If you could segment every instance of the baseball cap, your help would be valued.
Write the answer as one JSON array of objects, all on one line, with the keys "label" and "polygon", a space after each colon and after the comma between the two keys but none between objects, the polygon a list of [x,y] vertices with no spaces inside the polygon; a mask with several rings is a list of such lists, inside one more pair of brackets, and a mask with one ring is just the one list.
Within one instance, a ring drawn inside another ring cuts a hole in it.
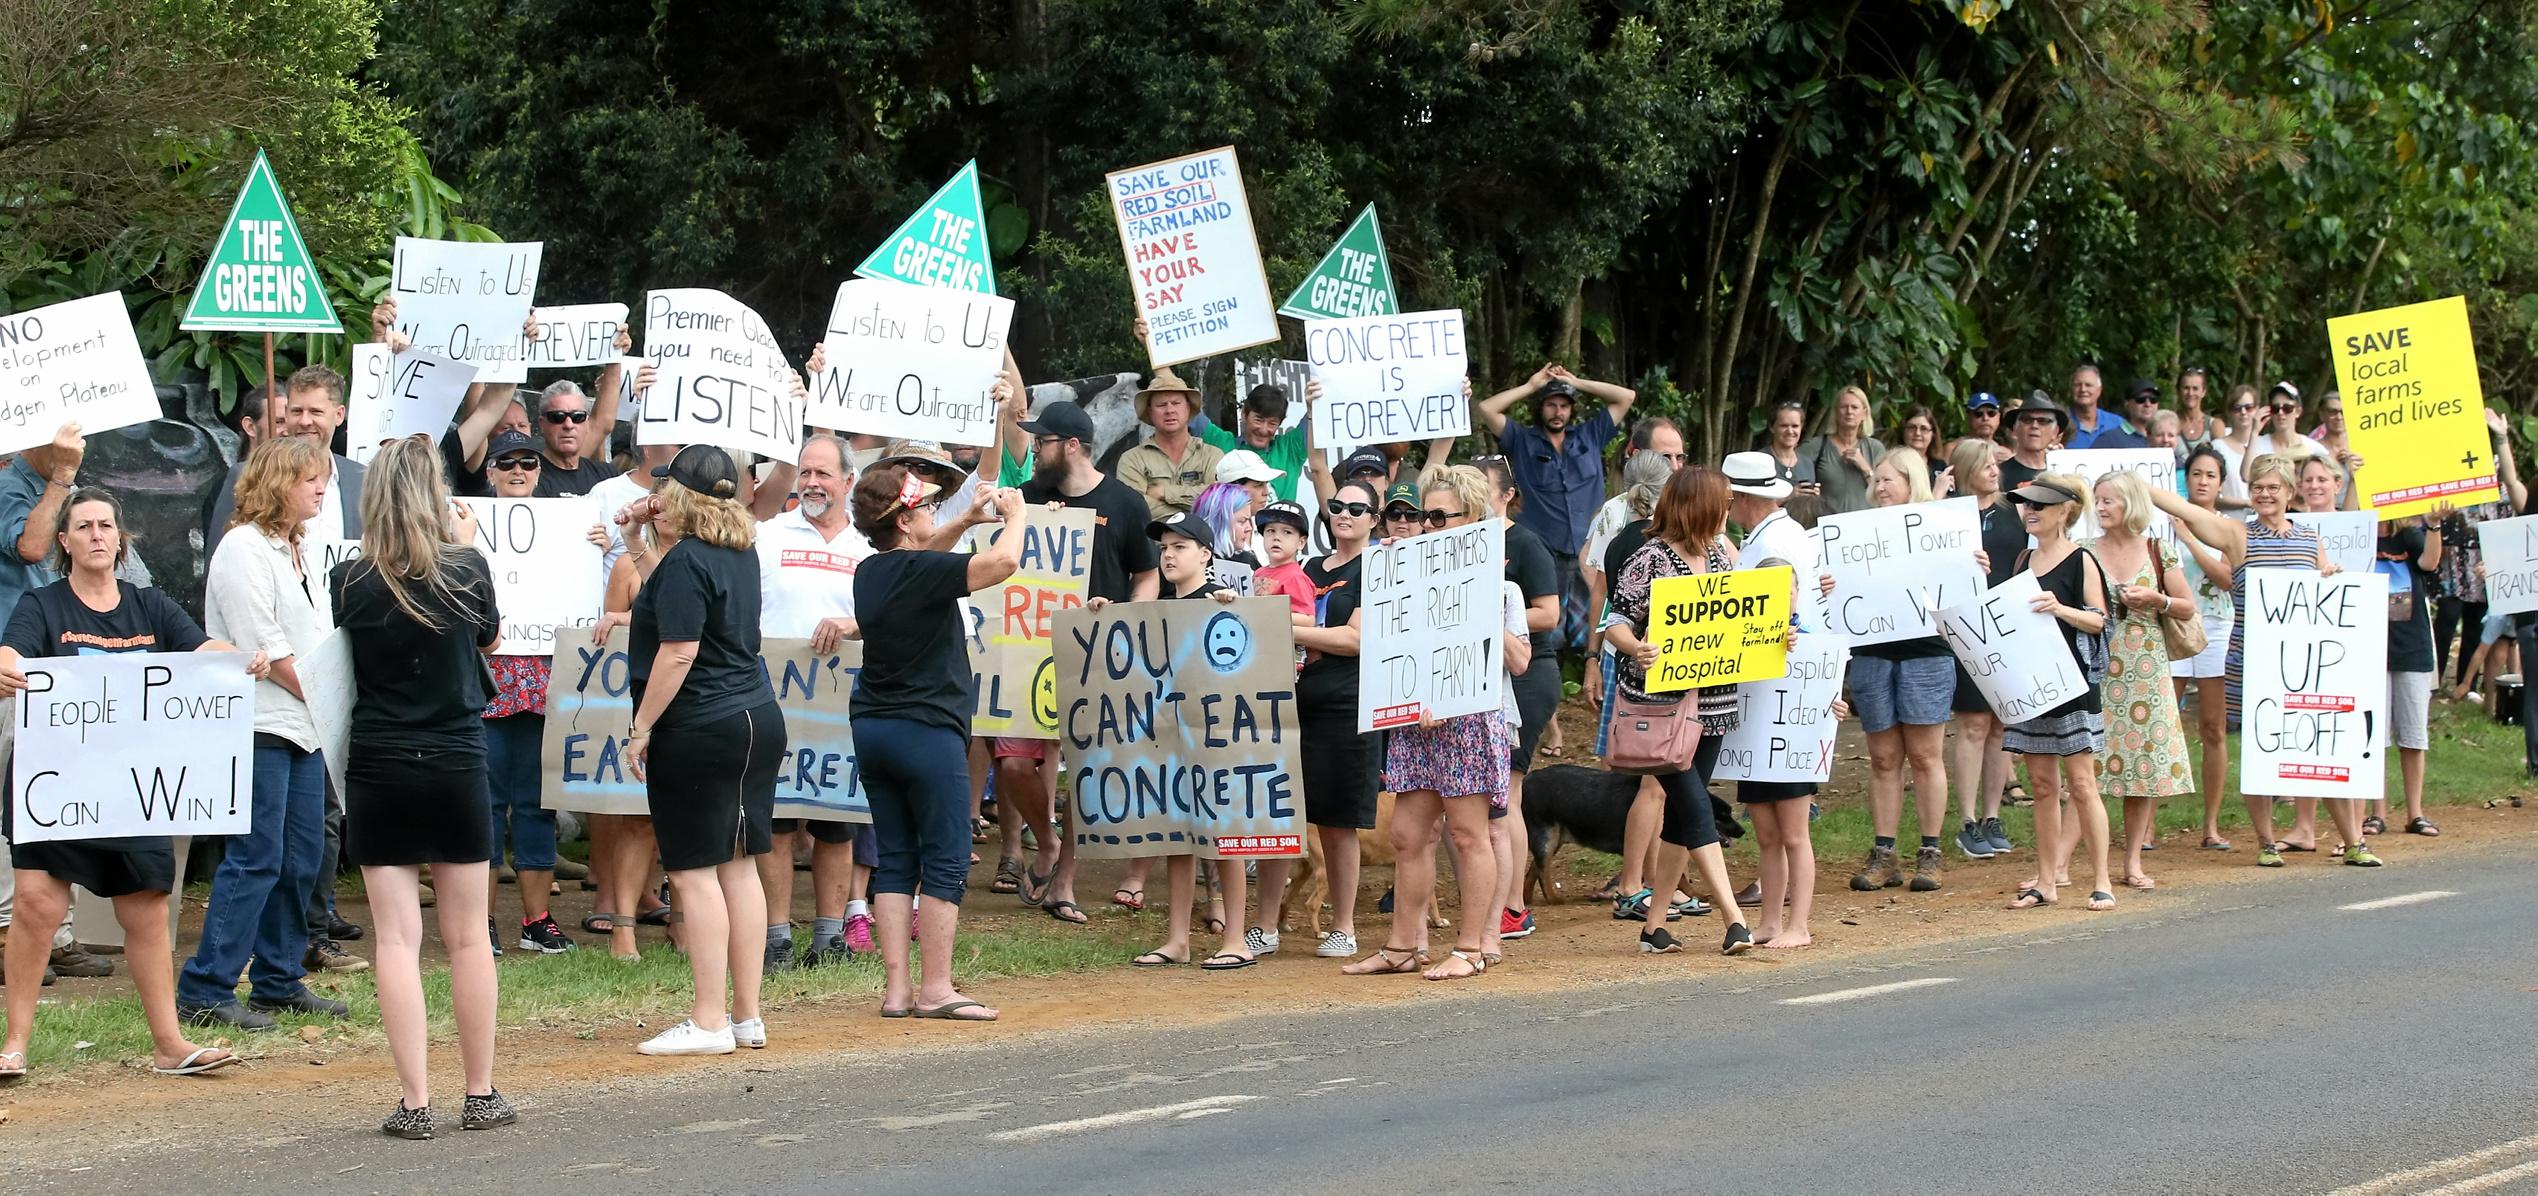
[{"label": "baseball cap", "polygon": [[2302,401],[2302,395],[2298,388],[2292,383],[2286,380],[2273,384],[2268,393],[2269,398],[2274,393],[2284,394],[2296,402]]},{"label": "baseball cap", "polygon": [[1027,434],[1079,440],[1091,446],[1098,435],[1093,421],[1078,403],[1062,399],[1049,402],[1031,419],[1020,422],[1017,426]]},{"label": "baseball cap", "polygon": [[1307,512],[1300,504],[1286,501],[1268,503],[1255,518],[1255,527],[1264,527],[1273,523],[1289,525],[1301,534],[1309,531]]},{"label": "baseball cap", "polygon": [[1215,532],[1204,518],[1192,512],[1178,512],[1168,517],[1152,521],[1147,526],[1147,535],[1158,542],[1167,534],[1178,535],[1195,542],[1212,553],[1216,542]]},{"label": "baseball cap", "polygon": [[1419,492],[1414,483],[1402,480],[1391,485],[1385,492],[1382,507],[1388,508],[1396,504],[1403,504],[1415,508],[1419,506]]},{"label": "baseball cap", "polygon": [[2155,381],[2137,378],[2130,381],[2127,385],[2125,391],[2128,401],[2139,401],[2145,398],[2155,401],[2161,396],[2160,387]]},{"label": "baseball cap", "polygon": [[1721,471],[1726,477],[1733,492],[1774,500],[1787,498],[1793,491],[1791,483],[1779,476],[1777,463],[1768,452],[1747,451],[1729,454],[1723,462]]},{"label": "baseball cap", "polygon": [[1225,454],[1215,467],[1214,478],[1217,482],[1251,481],[1265,483],[1284,476],[1285,471],[1270,467],[1258,453],[1249,449],[1238,448]]},{"label": "baseball cap", "polygon": [[1390,461],[1380,449],[1370,447],[1356,450],[1344,459],[1340,473],[1340,479],[1345,480],[1355,477],[1362,473],[1390,474]]},{"label": "baseball cap", "polygon": [[1579,393],[1576,387],[1566,379],[1552,378],[1534,392],[1533,399],[1536,403],[1552,398],[1564,398],[1574,401]]},{"label": "baseball cap", "polygon": [[691,444],[680,451],[669,464],[653,469],[652,476],[671,480],[690,490],[710,497],[735,499],[738,491],[738,470],[729,450],[706,444]]},{"label": "baseball cap", "polygon": [[1972,411],[1987,409],[1998,410],[2003,406],[1997,395],[1987,391],[1978,391],[1968,397],[1965,409]]},{"label": "baseball cap", "polygon": [[495,461],[510,453],[523,452],[536,453],[540,451],[538,443],[526,434],[516,431],[506,430],[498,433],[489,444],[485,453],[485,461]]}]

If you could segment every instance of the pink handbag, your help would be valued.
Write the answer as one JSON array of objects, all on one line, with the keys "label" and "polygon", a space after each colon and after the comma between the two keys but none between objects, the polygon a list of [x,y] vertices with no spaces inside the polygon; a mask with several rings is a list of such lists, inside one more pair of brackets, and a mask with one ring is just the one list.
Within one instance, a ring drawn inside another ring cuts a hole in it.
[{"label": "pink handbag", "polygon": [[1684,693],[1671,702],[1638,702],[1616,695],[1607,741],[1606,764],[1611,772],[1646,775],[1675,773],[1689,769],[1699,743],[1701,728],[1694,693]]}]

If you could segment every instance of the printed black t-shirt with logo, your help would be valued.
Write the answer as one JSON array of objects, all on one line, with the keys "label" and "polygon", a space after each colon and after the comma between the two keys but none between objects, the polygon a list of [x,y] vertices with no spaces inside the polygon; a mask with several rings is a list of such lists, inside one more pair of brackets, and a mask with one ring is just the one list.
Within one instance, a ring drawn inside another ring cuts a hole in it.
[{"label": "printed black t-shirt with logo", "polygon": [[2378,537],[2376,574],[2387,583],[2388,609],[2388,671],[2433,673],[2437,667],[2432,631],[2427,615],[2427,601],[2432,575],[2417,567],[2426,546],[2426,535],[2421,527],[2411,527]]}]

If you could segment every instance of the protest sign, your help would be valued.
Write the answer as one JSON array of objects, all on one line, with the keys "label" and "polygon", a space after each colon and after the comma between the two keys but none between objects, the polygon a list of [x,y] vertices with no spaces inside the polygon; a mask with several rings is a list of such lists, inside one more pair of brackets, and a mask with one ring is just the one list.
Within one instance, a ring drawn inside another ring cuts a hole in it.
[{"label": "protest sign", "polygon": [[987,228],[978,183],[977,165],[974,158],[892,233],[853,272],[860,277],[994,295],[996,290]]},{"label": "protest sign", "polygon": [[2485,571],[2485,589],[2489,615],[2522,614],[2538,610],[2538,515],[2481,522],[2475,525]]},{"label": "protest sign", "polygon": [[1307,356],[1314,380],[1321,383],[1321,398],[1312,406],[1313,440],[1319,444],[1359,446],[1469,435],[1471,417],[1463,389],[1468,365],[1461,311],[1449,310],[1304,322]]},{"label": "protest sign", "polygon": [[1068,770],[1078,856],[1108,858],[1193,854],[1206,858],[1291,857],[1304,855],[1298,714],[1294,702],[1293,641],[1284,599],[1247,599],[1232,603],[1164,600],[1061,610],[1056,619],[1060,757]]},{"label": "protest sign", "polygon": [[794,372],[768,328],[753,310],[719,291],[696,287],[647,292],[644,353],[657,372],[642,397],[637,421],[639,445],[705,443],[750,452],[787,463],[796,462],[805,422],[803,404],[793,391]]},{"label": "protest sign", "polygon": [[435,241],[401,236],[394,242],[389,297],[397,302],[397,329],[411,339],[409,350],[474,365],[481,379],[492,383],[525,381],[529,344],[525,328],[531,313],[543,242],[508,243]]},{"label": "protest sign", "polygon": [[2481,386],[2465,298],[2456,297],[2333,318],[2326,323],[2352,451],[2366,461],[2355,484],[2363,505],[2384,519],[2426,513],[2441,501],[2461,506],[2494,500],[2499,494],[2491,434],[2485,424]]},{"label": "protest sign", "polygon": [[558,638],[594,626],[601,609],[605,577],[600,567],[604,551],[587,538],[589,529],[603,518],[594,501],[587,498],[459,498],[476,516],[476,548],[485,555],[494,579],[496,603],[502,617],[497,655],[553,656]]},{"label": "protest sign", "polygon": [[533,308],[532,317],[540,327],[541,337],[527,344],[526,363],[530,367],[549,368],[602,367],[620,362],[615,339],[625,327],[630,307],[620,302]]},{"label": "protest sign", "polygon": [[90,655],[25,659],[21,665],[28,686],[18,699],[12,794],[15,841],[22,843],[157,836],[242,834],[249,831],[252,811],[254,711],[248,653],[178,653],[110,652]]},{"label": "protest sign", "polygon": [[[2137,473],[2152,493],[2176,493],[2176,458],[2171,450],[2162,448],[2123,449],[2051,450],[2047,453],[2047,472],[2075,474],[2085,481],[2081,494],[2081,521],[2069,534],[2079,540],[2095,539],[2102,533],[2095,515],[2095,484],[2101,476],[2119,469]],[[2146,536],[2173,542],[2174,533],[2169,515],[2153,508]]]},{"label": "protest sign", "polygon": [[1280,314],[1307,320],[1396,314],[1399,310],[1395,285],[1374,205],[1369,203],[1347,230],[1280,307]]},{"label": "protest sign", "polygon": [[811,384],[808,423],[862,434],[982,446],[994,444],[999,426],[991,391],[1003,369],[1006,339],[1014,309],[1014,302],[994,295],[872,279],[852,279],[840,285],[824,337],[826,368]]},{"label": "protest sign", "polygon": [[2324,543],[2327,557],[2344,571],[2367,574],[2373,571],[2377,561],[2379,514],[2371,511],[2335,511],[2318,513],[2294,512],[2288,515],[2293,524],[2317,528]]},{"label": "protest sign", "polygon": [[2088,682],[2057,617],[2034,610],[2031,604],[2042,589],[2033,573],[2022,571],[1994,588],[1939,611],[1939,632],[2002,723],[2015,724],[2041,716],[2088,691]]},{"label": "protest sign", "polygon": [[50,443],[63,423],[78,422],[87,436],[157,419],[161,413],[147,361],[143,358],[121,293],[108,292],[0,317],[0,381],[4,381],[12,400],[0,409],[0,454]]},{"label": "protest sign", "polygon": [[1815,529],[1822,571],[1835,581],[1827,610],[1829,626],[1853,648],[1935,635],[1935,612],[1984,592],[1987,580],[1974,559],[1980,543],[1978,506],[1973,498],[1958,498],[1826,515]]},{"label": "protest sign", "polygon": [[1831,709],[1841,694],[1850,651],[1837,636],[1821,632],[1801,632],[1783,677],[1746,682],[1739,686],[1740,723],[1723,737],[1715,775],[1718,779],[1765,782],[1821,783],[1830,779],[1839,724]]},{"label": "protest sign", "polygon": [[346,416],[346,455],[366,467],[385,442],[421,433],[437,441],[449,426],[476,374],[475,367],[422,351],[392,355],[385,344],[365,343],[352,345]]},{"label": "protest sign", "polygon": [[[631,771],[626,735],[634,711],[626,631],[618,628],[604,647],[591,644],[589,635],[559,635],[549,684],[541,800],[544,808],[602,814],[649,815],[646,785]],[[776,776],[774,817],[869,823],[869,806],[860,789],[859,771],[847,704],[861,664],[862,644],[849,640],[829,655],[811,653],[807,639],[762,640],[760,660],[783,712],[787,746]]]},{"label": "protest sign", "polygon": [[1110,173],[1104,183],[1118,227],[1138,313],[1145,320],[1150,367],[1161,367],[1273,341],[1280,336],[1235,151],[1230,146]]},{"label": "protest sign", "polygon": [[[349,722],[355,694],[349,633],[339,630],[328,633],[320,643],[295,659],[295,668],[325,764],[338,794],[343,790],[349,747]],[[318,592],[322,597],[327,590],[321,585]]]},{"label": "protest sign", "polygon": [[[975,734],[1037,739],[1057,738],[1057,688],[1052,656],[1055,615],[1085,604],[1096,518],[1089,509],[1067,508],[1030,512],[1016,570],[1004,583],[977,592],[964,602],[971,660],[976,680],[976,705],[972,723]],[[984,525],[973,534],[980,548],[1008,531],[1000,525]]]},{"label": "protest sign", "polygon": [[322,279],[261,148],[234,203],[179,327],[187,331],[292,332],[341,333]]},{"label": "protest sign", "polygon": [[2241,733],[2241,792],[2256,795],[2374,800],[2384,795],[2388,679],[2386,655],[2388,598],[2385,583],[2372,573],[2323,576],[2311,569],[2245,569],[2244,694]]},{"label": "protest sign", "polygon": [[1250,596],[1253,592],[1253,580],[1256,570],[1252,565],[1224,557],[1216,557],[1210,563],[1210,577],[1215,583],[1244,596]]},{"label": "protest sign", "polygon": [[1788,666],[1786,636],[1792,615],[1793,569],[1776,567],[1658,578],[1651,587],[1649,640],[1658,646],[1658,657],[1646,677],[1648,693],[1671,693],[1693,688],[1766,680],[1785,676]]},{"label": "protest sign", "polygon": [[1504,626],[1500,584],[1504,574],[1504,525],[1495,519],[1370,546],[1363,555],[1358,727],[1367,731],[1500,709]]}]

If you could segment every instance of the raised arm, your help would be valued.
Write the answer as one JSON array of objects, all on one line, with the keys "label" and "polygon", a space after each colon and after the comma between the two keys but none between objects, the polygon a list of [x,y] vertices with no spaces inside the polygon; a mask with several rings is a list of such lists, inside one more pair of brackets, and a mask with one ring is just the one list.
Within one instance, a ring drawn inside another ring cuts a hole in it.
[{"label": "raised arm", "polygon": [[1571,373],[1563,366],[1550,366],[1553,376],[1569,382],[1583,395],[1602,400],[1617,429],[1625,423],[1627,414],[1635,402],[1636,394],[1635,390],[1618,384],[1580,377]]},{"label": "raised arm", "polygon": [[2172,492],[2154,487],[2150,489],[2153,503],[2163,512],[2184,525],[2194,536],[2226,553],[2235,545],[2244,546],[2245,526],[2240,520],[2195,505]]},{"label": "raised arm", "polygon": [[1479,403],[1477,409],[1481,422],[1494,437],[1503,437],[1508,423],[1508,412],[1518,403],[1537,390],[1554,376],[1555,365],[1547,363],[1516,386],[1492,395]]},{"label": "raised arm", "polygon": [[[624,388],[624,369],[621,362],[611,362],[600,371],[586,436],[598,447],[597,455],[604,458],[608,455],[608,446],[618,414],[621,396]],[[627,328],[619,327],[613,346],[620,357],[630,352],[632,343]],[[797,393],[800,385],[798,375],[796,381]]]}]

